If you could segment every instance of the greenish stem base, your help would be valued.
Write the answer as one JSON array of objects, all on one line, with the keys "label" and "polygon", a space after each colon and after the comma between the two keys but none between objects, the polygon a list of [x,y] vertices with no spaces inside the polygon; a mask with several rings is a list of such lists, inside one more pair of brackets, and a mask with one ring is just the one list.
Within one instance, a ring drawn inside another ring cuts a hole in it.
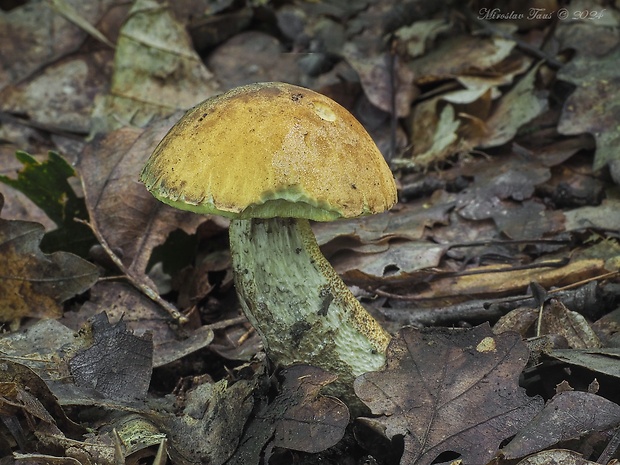
[{"label": "greenish stem base", "polygon": [[233,220],[230,227],[230,239],[236,288],[244,311],[248,319],[260,335],[271,360],[278,366],[287,366],[297,363],[305,363],[320,367],[338,376],[338,381],[333,385],[332,393],[346,397],[353,393],[353,379],[364,373],[381,369],[385,362],[385,351],[391,337],[363,308],[321,253],[307,220],[288,218]]}]

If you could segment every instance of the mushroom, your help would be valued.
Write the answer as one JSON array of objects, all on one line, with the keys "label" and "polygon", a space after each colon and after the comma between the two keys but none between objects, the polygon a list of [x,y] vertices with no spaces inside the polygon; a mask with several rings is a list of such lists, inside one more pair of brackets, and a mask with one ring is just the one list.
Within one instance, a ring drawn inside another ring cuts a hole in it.
[{"label": "mushroom", "polygon": [[396,189],[392,174],[380,152],[364,128],[346,109],[325,96],[305,88],[283,83],[267,82],[239,87],[205,101],[188,111],[160,142],[141,173],[141,180],[157,199],[174,207],[202,214],[217,214],[231,219],[229,235],[236,289],[245,315],[261,337],[268,356],[278,367],[307,362],[339,376],[334,388],[336,394],[351,394],[354,377],[383,367],[390,336],[357,300],[320,251],[308,220],[327,221],[377,213],[389,209],[396,201]]}]

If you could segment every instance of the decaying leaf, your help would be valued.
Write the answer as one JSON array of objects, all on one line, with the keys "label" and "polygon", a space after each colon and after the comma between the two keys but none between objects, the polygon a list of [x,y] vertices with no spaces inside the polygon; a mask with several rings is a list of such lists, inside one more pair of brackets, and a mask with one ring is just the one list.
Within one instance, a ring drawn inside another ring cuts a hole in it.
[{"label": "decaying leaf", "polygon": [[600,396],[586,392],[572,391],[565,391],[554,396],[527,426],[519,431],[507,446],[502,449],[502,454],[507,458],[519,458],[552,446],[562,441],[578,438],[594,431],[603,431],[620,426],[620,406]]},{"label": "decaying leaf", "polygon": [[[114,71],[110,93],[95,110],[98,120],[95,128],[97,133],[131,125],[143,127],[155,118],[168,116],[180,109],[188,109],[202,100],[216,93],[218,86],[198,55],[191,46],[191,41],[185,29],[174,17],[165,3],[154,0],[140,0],[134,3],[124,24],[121,29],[117,44],[114,60]],[[141,59],[135,60],[138,55]]]},{"label": "decaying leaf", "polygon": [[576,452],[567,450],[556,449],[554,450],[550,450],[539,452],[519,461],[517,465],[595,465],[598,463],[584,459],[582,455]]},{"label": "decaying leaf", "polygon": [[[544,306],[541,314],[540,329],[540,335],[558,335],[563,337],[571,349],[593,349],[602,346],[599,338],[583,315],[570,310],[560,301],[556,299],[551,299]],[[496,334],[509,330],[520,332],[523,337],[535,335],[532,330],[536,327],[539,317],[539,308],[532,308],[520,307],[501,317],[493,327]]]},{"label": "decaying leaf", "polygon": [[411,104],[417,93],[413,83],[414,73],[408,68],[395,56],[385,53],[370,57],[361,53],[355,43],[349,42],[344,46],[343,53],[347,60],[359,75],[365,94],[371,103],[387,113],[393,113],[398,117],[405,117],[410,113]]},{"label": "decaying leaf", "polygon": [[328,374],[318,368],[299,365],[286,369],[283,373],[284,381],[281,389],[287,396],[280,399],[282,403],[292,403],[281,416],[276,419],[273,445],[284,448],[312,453],[320,452],[334,445],[343,437],[345,429],[349,421],[349,414],[346,405],[333,397],[319,396],[319,392],[327,383],[335,381],[336,377]]},{"label": "decaying leaf", "polygon": [[[44,233],[44,228],[37,223],[22,221],[13,221],[0,219],[0,321],[6,322],[17,320],[25,316],[59,318],[62,314],[61,303],[89,289],[99,277],[98,270],[94,265],[68,252],[57,252],[47,255],[38,248]],[[3,204],[3,199],[0,194],[0,212]]]},{"label": "decaying leaf", "polygon": [[514,41],[498,38],[489,39],[480,37],[466,36],[461,36],[450,37],[436,45],[429,53],[412,61],[410,66],[415,71],[416,83],[437,81],[462,75],[472,74],[472,72],[494,68],[509,55],[515,45]]},{"label": "decaying leaf", "polygon": [[[10,11],[3,10],[0,16],[0,41],[3,45],[3,52],[0,58],[0,89],[8,83],[13,83],[24,80],[48,64],[52,63],[69,53],[79,48],[86,36],[86,32],[59,15],[49,7],[47,3],[41,2],[22,8],[15,8]],[[85,4],[79,1],[69,0],[70,5],[79,5],[80,15],[87,21],[92,24],[96,23],[111,6],[115,0],[106,0]]]},{"label": "decaying leaf", "polygon": [[412,134],[414,134],[413,161],[416,166],[423,167],[431,166],[446,159],[453,154],[468,150],[473,147],[457,135],[461,124],[460,120],[456,117],[453,105],[449,104],[439,105],[440,99],[434,98],[416,105],[413,114]]},{"label": "decaying leaf", "polygon": [[556,349],[551,351],[548,355],[553,358],[569,364],[587,369],[597,373],[601,373],[620,380],[620,348],[602,348],[600,349]]},{"label": "decaying leaf", "polygon": [[175,464],[184,465],[207,463],[214,465],[222,465],[233,454],[242,435],[243,429],[254,404],[252,392],[256,387],[255,381],[238,381],[230,386],[223,380],[216,383],[205,383],[195,386],[177,400],[181,412],[170,411],[169,407],[165,409],[158,409],[149,415],[166,433],[170,441],[170,454]]},{"label": "decaying leaf", "polygon": [[459,454],[464,463],[487,463],[498,451],[501,442],[518,431],[537,414],[542,406],[542,398],[529,398],[518,384],[518,378],[527,361],[528,350],[515,332],[494,336],[487,324],[467,330],[448,329],[423,331],[405,328],[394,338],[389,347],[387,365],[383,371],[367,373],[357,378],[354,385],[356,393],[376,417],[362,419],[364,423],[381,432],[390,439],[401,435],[404,441],[404,451],[401,464],[431,464],[441,453],[449,451]]},{"label": "decaying leaf", "polygon": [[111,50],[103,50],[96,53],[75,54],[50,64],[41,72],[28,80],[6,88],[0,94],[3,110],[28,115],[29,119],[58,131],[87,134],[91,126],[91,114],[93,110],[95,98],[103,93],[108,81],[110,72],[109,62],[112,55]]},{"label": "decaying leaf", "polygon": [[153,344],[153,368],[164,365],[209,345],[214,337],[213,330],[205,326],[192,331],[187,326],[185,337],[181,337],[170,325],[170,318],[161,312],[161,307],[129,284],[109,281],[97,283],[91,290],[89,301],[84,304],[77,313],[66,313],[63,322],[77,331],[87,319],[97,314],[105,312],[111,321],[118,321],[122,319],[127,328],[137,334],[141,334],[147,331],[151,333]]},{"label": "decaying leaf", "polygon": [[547,106],[547,92],[540,92],[535,89],[535,80],[540,64],[532,68],[514,87],[501,98],[498,105],[486,123],[487,135],[478,145],[484,148],[495,147],[510,141],[515,135],[519,128],[546,110]]},{"label": "decaying leaf", "polygon": [[101,313],[92,318],[89,328],[85,328],[81,333],[87,347],[77,352],[69,361],[71,373],[77,385],[92,388],[110,399],[131,401],[144,398],[149,386],[152,367],[152,340],[150,336],[138,337],[127,331],[125,325],[122,320],[113,325],[110,324],[105,313]]},{"label": "decaying leaf", "polygon": [[336,398],[320,396],[319,390],[337,378],[319,368],[305,365],[294,365],[283,371],[284,380],[282,390],[272,403],[263,407],[247,427],[238,449],[228,464],[268,463],[270,452],[273,446],[312,453],[320,452],[336,444],[343,436],[349,420],[349,413],[345,404]]},{"label": "decaying leaf", "polygon": [[[601,45],[596,36],[613,37],[612,33],[601,34],[602,28],[593,21],[583,25],[578,22],[569,22],[564,28],[564,34],[573,36],[574,45],[578,47],[592,47],[592,43],[597,44],[595,49],[585,49],[559,71],[558,78],[577,86],[576,90],[565,102],[558,128],[561,134],[569,135],[587,132],[592,134],[596,140],[596,149],[593,166],[596,171],[609,163],[618,160],[616,148],[620,139],[620,134],[616,123],[620,113],[619,87],[620,81],[615,65],[620,57],[620,50],[617,46],[617,38],[614,38],[616,47],[611,49]],[[617,19],[614,27],[617,31]],[[609,19],[614,15],[608,15]]]},{"label": "decaying leaf", "polygon": [[0,399],[0,411],[3,416],[17,415],[21,413],[30,416],[43,423],[37,431],[42,434],[49,435],[63,434],[74,437],[84,434],[86,430],[68,418],[55,397],[46,384],[36,373],[26,366],[6,358],[2,358],[0,365],[0,388],[2,392]]}]

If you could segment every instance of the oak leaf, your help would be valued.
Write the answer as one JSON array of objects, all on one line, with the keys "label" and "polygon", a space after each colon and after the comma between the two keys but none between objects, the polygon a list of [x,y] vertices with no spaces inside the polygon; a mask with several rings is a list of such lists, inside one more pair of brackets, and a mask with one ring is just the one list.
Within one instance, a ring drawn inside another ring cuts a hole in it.
[{"label": "oak leaf", "polygon": [[486,464],[498,451],[501,442],[521,429],[542,407],[542,399],[528,397],[523,389],[518,386],[518,378],[528,359],[528,350],[516,333],[493,334],[487,324],[466,330],[450,329],[423,331],[406,328],[394,338],[388,349],[386,367],[383,371],[366,373],[355,380],[355,393],[369,406],[375,416],[361,421],[390,439],[401,435],[404,441],[404,450],[401,463],[428,465],[444,452],[458,453],[465,464]]}]

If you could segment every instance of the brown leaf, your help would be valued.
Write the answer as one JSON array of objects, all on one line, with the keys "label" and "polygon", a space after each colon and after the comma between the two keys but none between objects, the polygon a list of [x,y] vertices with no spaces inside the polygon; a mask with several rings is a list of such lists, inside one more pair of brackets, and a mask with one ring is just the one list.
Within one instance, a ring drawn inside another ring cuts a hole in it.
[{"label": "brown leaf", "polygon": [[210,69],[212,69],[216,77],[222,84],[222,89],[227,90],[237,86],[264,81],[284,81],[293,83],[300,82],[300,71],[295,54],[285,53],[285,48],[274,36],[258,31],[247,31],[234,36],[216,48],[210,55],[207,62]]},{"label": "brown leaf", "polygon": [[480,219],[491,218],[500,204],[499,200],[512,200],[520,202],[532,198],[536,187],[548,180],[551,176],[549,168],[543,165],[533,158],[524,157],[514,154],[510,157],[500,157],[475,163],[464,167],[463,175],[474,176],[475,181],[470,188],[461,192],[457,198],[457,205],[460,215],[468,219]]},{"label": "brown leaf", "polygon": [[548,355],[553,358],[569,364],[584,368],[594,372],[604,374],[620,380],[620,348],[603,348],[601,349],[556,349],[551,351]]},{"label": "brown leaf", "polygon": [[[583,458],[582,454],[573,451],[557,449],[555,450],[549,450],[540,452],[532,455],[520,461],[517,465],[597,465],[597,462],[589,461]],[[614,462],[610,462],[611,465]]]},{"label": "brown leaf", "polygon": [[410,66],[415,73],[417,83],[433,82],[462,75],[478,73],[489,68],[496,68],[499,63],[507,57],[516,44],[512,41],[501,38],[488,39],[479,37],[458,35],[448,38],[433,48],[432,51],[421,57],[412,61]]},{"label": "brown leaf", "polygon": [[343,52],[347,60],[359,75],[362,86],[369,101],[378,108],[388,113],[394,113],[394,117],[405,117],[410,113],[411,105],[418,92],[413,83],[414,73],[400,61],[397,56],[383,53],[372,56],[364,55],[354,43],[350,42],[345,45]]},{"label": "brown leaf", "polygon": [[[256,414],[256,418],[248,425],[239,447],[229,464],[263,463],[261,457],[266,449],[276,446],[313,453],[319,452],[336,444],[343,436],[349,420],[348,408],[338,399],[331,397],[321,397],[318,390],[334,381],[335,377],[319,368],[306,365],[294,365],[283,371],[284,380],[281,391],[271,404],[265,406]],[[265,463],[269,461],[267,456]]]},{"label": "brown leaf", "polygon": [[[0,85],[24,80],[46,65],[55,61],[80,47],[86,36],[86,32],[58,14],[46,3],[23,5],[8,12],[3,11],[0,17],[0,41],[3,45],[3,52],[0,58]],[[74,0],[70,0],[66,2],[74,6],[82,18],[92,24],[96,23],[111,7],[116,0],[102,0],[86,3]]]},{"label": "brown leaf", "polygon": [[114,61],[114,71],[109,94],[96,109],[96,125],[95,132],[103,132],[129,125],[144,127],[156,118],[165,117],[181,109],[185,110],[217,92],[218,85],[193,48],[185,27],[172,15],[167,4],[158,0],[139,0],[134,3],[121,29],[116,46]]},{"label": "brown leaf", "polygon": [[407,327],[394,338],[388,349],[387,367],[383,371],[364,374],[355,381],[355,392],[377,417],[364,419],[365,423],[383,432],[388,439],[402,434],[404,441],[404,453],[400,463],[415,464],[429,464],[443,452],[450,451],[459,453],[464,463],[486,464],[497,452],[501,442],[515,433],[543,407],[541,398],[529,398],[518,384],[518,378],[527,361],[528,351],[517,334],[508,332],[495,337],[486,324],[467,330],[438,330],[422,332]]},{"label": "brown leaf", "polygon": [[158,367],[179,359],[209,345],[214,337],[213,330],[205,326],[193,330],[189,324],[183,329],[187,332],[181,338],[171,325],[169,317],[163,313],[158,305],[135,288],[125,283],[107,281],[98,283],[91,289],[89,301],[84,303],[78,312],[66,312],[62,322],[77,331],[85,322],[89,318],[104,311],[111,321],[118,321],[122,319],[127,328],[137,334],[141,334],[147,331],[152,335],[153,345],[153,368]]},{"label": "brown leaf", "polygon": [[[558,126],[558,132],[565,135],[571,135],[587,132],[592,134],[596,140],[596,152],[593,166],[596,171],[611,162],[618,159],[617,147],[620,140],[620,134],[616,123],[620,117],[620,101],[619,97],[620,79],[617,72],[616,64],[620,56],[620,49],[617,45],[608,54],[602,57],[597,54],[587,53],[579,54],[559,71],[558,78],[576,85],[576,91],[566,100]],[[584,41],[588,43],[592,41],[592,37],[609,35],[600,33],[600,28],[593,24],[589,24],[585,27],[590,30]]]},{"label": "brown leaf", "polygon": [[[57,252],[47,255],[38,248],[45,231],[42,225],[33,222],[4,220],[0,218],[0,309],[0,321],[5,322],[19,319],[26,316],[56,318],[62,315],[61,303],[89,289],[99,277],[98,271],[95,266],[77,256],[67,252]],[[0,211],[4,200],[0,194]]]},{"label": "brown leaf", "polygon": [[282,416],[276,419],[273,445],[280,447],[312,453],[316,453],[335,445],[343,436],[349,421],[349,412],[344,403],[333,397],[319,396],[319,391],[327,384],[335,381],[336,377],[316,367],[297,365],[283,371],[284,381],[282,387],[283,392],[279,400],[282,404],[290,405]]},{"label": "brown leaf", "polygon": [[88,347],[77,352],[69,361],[69,366],[76,385],[92,388],[109,399],[130,401],[145,398],[149,386],[152,368],[153,345],[150,335],[138,337],[127,331],[124,322],[120,321],[114,325],[110,325],[106,313],[101,313],[90,319],[90,326],[80,332]]},{"label": "brown leaf", "polygon": [[575,439],[594,431],[605,431],[620,425],[620,406],[600,396],[586,392],[572,391],[565,391],[554,396],[536,416],[527,427],[519,431],[507,446],[502,449],[502,454],[507,458],[519,458],[569,439]]},{"label": "brown leaf", "polygon": [[[2,379],[4,401],[13,407],[17,407],[43,421],[52,427],[54,431],[62,430],[67,435],[83,434],[85,430],[79,425],[69,419],[59,404],[55,396],[42,379],[36,373],[26,366],[7,359],[2,359],[0,366],[0,379]],[[6,398],[7,395],[14,396],[13,399]],[[0,410],[5,408],[0,404]]]},{"label": "brown leaf", "polygon": [[566,308],[562,302],[556,299],[552,299],[547,303],[543,309],[543,317],[541,327],[541,334],[559,335],[563,336],[567,341],[570,348],[577,349],[593,349],[601,347],[601,343],[597,335],[584,317],[580,314]]},{"label": "brown leaf", "polygon": [[535,88],[535,81],[540,64],[537,65],[527,74],[509,91],[501,98],[490,118],[486,121],[487,135],[481,140],[479,145],[484,148],[496,147],[513,139],[519,128],[533,119],[547,109],[547,92],[538,92]]},{"label": "brown leaf", "polygon": [[103,92],[110,74],[108,64],[113,54],[109,50],[73,56],[47,66],[42,73],[25,82],[4,89],[0,94],[3,110],[26,115],[39,124],[45,124],[60,130],[87,134],[90,129],[91,116],[94,106],[95,97]]}]

